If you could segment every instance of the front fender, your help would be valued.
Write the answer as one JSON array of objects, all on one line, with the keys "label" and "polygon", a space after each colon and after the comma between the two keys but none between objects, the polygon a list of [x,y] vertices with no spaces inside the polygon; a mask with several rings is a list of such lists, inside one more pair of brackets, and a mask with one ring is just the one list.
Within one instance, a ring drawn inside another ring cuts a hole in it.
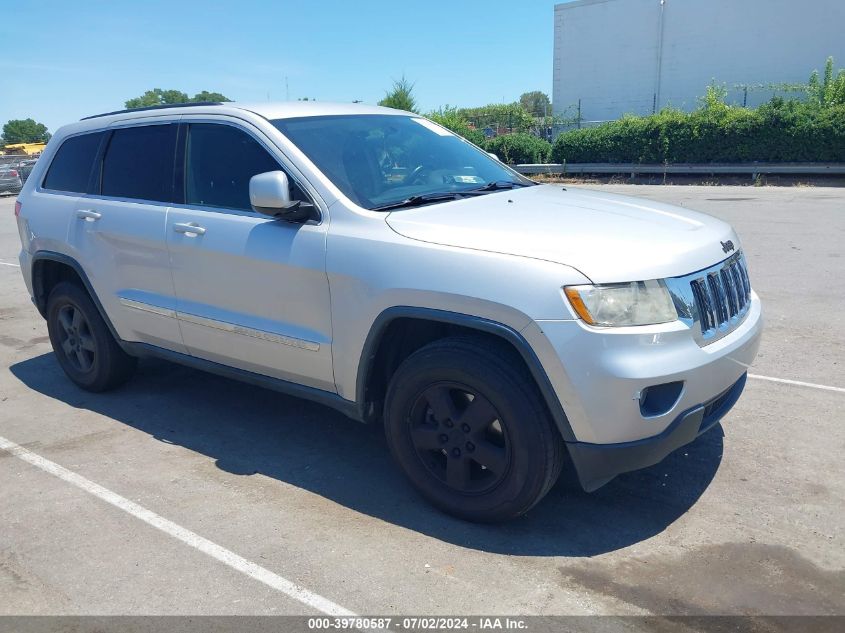
[{"label": "front fender", "polygon": [[381,339],[391,322],[401,318],[410,318],[456,325],[494,335],[511,344],[520,355],[531,373],[561,434],[565,441],[573,441],[575,437],[550,380],[537,355],[528,342],[519,331],[507,325],[485,318],[454,312],[416,306],[396,306],[383,310],[375,319],[361,351],[358,367],[356,394],[357,402],[360,408],[366,400],[365,390]]}]

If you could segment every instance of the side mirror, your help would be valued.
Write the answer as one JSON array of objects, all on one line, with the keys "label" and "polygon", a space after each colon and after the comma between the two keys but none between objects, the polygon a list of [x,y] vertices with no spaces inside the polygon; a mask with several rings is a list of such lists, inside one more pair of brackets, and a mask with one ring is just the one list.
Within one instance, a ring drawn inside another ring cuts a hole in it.
[{"label": "side mirror", "polygon": [[501,162],[501,160],[498,156],[497,154],[491,152],[487,152],[488,156],[497,161]]},{"label": "side mirror", "polygon": [[289,179],[283,171],[272,171],[255,175],[250,179],[249,188],[249,194],[252,207],[256,212],[291,222],[305,222],[314,217],[314,205],[309,202],[291,200]]}]

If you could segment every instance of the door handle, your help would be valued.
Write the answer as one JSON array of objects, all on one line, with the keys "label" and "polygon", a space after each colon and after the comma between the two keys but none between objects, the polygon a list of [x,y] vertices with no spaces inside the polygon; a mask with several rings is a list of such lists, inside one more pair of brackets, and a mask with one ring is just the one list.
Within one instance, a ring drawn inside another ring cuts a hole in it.
[{"label": "door handle", "polygon": [[191,223],[176,223],[172,226],[175,232],[185,234],[189,236],[204,235],[207,229],[193,222]]},{"label": "door handle", "polygon": [[87,221],[94,221],[98,220],[102,217],[100,213],[93,210],[88,209],[76,210],[76,215],[79,219],[83,219]]}]

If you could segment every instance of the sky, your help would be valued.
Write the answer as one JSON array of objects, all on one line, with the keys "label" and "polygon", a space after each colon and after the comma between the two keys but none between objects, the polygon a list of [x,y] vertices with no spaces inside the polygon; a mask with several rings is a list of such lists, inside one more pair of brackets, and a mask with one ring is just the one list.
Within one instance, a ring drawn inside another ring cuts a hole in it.
[{"label": "sky", "polygon": [[203,90],[220,92],[236,102],[277,101],[306,97],[323,101],[376,103],[402,75],[412,82],[420,111],[426,112],[444,105],[470,106],[517,100],[521,93],[537,89],[552,94],[553,7],[562,0],[346,0],[298,0],[218,2],[213,0],[75,1],[7,2],[0,25],[0,126],[9,119],[34,118],[52,130],[87,115],[123,108],[126,100],[154,88],[177,89],[192,95]]}]

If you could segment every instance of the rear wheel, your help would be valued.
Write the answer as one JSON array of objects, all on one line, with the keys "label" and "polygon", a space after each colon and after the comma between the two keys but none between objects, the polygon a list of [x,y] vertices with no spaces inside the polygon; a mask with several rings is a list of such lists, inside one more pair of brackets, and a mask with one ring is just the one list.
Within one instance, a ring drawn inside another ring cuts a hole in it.
[{"label": "rear wheel", "polygon": [[104,391],[118,386],[130,378],[136,366],[136,359],[123,351],[115,340],[94,304],[86,292],[75,284],[63,282],[56,285],[50,293],[47,302],[47,319],[48,331],[52,346],[60,365],[68,377],[81,388],[90,391]]},{"label": "rear wheel", "polygon": [[531,378],[514,359],[510,349],[465,338],[449,338],[431,344],[415,352],[402,363],[391,380],[385,403],[385,428],[391,451],[412,483],[430,502],[450,514],[473,521],[501,521],[515,517],[527,511],[547,493],[559,475],[563,458],[562,440],[549,417]]}]

